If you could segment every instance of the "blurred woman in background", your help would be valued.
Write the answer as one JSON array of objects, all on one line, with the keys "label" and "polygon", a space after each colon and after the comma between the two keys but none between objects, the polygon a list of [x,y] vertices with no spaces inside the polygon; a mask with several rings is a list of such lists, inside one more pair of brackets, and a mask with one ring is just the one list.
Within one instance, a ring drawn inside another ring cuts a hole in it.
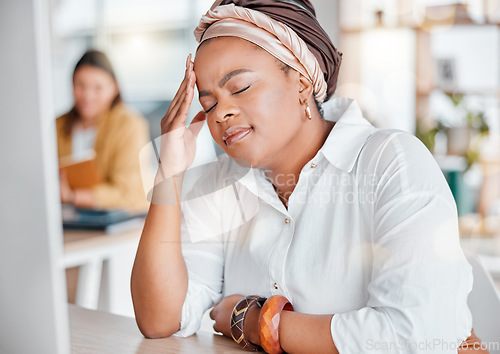
[{"label": "blurred woman in background", "polygon": [[94,151],[97,168],[102,182],[89,188],[73,189],[69,185],[65,172],[61,172],[60,191],[61,203],[71,203],[78,207],[97,208],[122,208],[138,210],[146,210],[149,204],[144,193],[140,166],[149,166],[148,161],[140,164],[139,153],[149,140],[149,131],[146,119],[126,108],[122,101],[114,70],[109,60],[104,53],[94,50],[87,51],[76,65],[73,75],[74,106],[70,111],[56,120],[59,159],[70,156],[75,160],[80,160]]}]

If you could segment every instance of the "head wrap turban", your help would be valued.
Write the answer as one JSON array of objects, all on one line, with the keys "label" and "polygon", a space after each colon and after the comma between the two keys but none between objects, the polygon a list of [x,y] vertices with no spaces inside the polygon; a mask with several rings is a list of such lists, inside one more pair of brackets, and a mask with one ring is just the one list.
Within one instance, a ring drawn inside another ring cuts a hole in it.
[{"label": "head wrap turban", "polygon": [[336,89],[338,74],[342,56],[333,45],[331,41],[316,19],[314,9],[308,0],[217,0],[203,17],[195,31],[195,36],[200,44],[205,40],[221,36],[234,36],[242,38],[254,43],[302,74],[312,82],[316,99],[320,102],[328,100]]}]

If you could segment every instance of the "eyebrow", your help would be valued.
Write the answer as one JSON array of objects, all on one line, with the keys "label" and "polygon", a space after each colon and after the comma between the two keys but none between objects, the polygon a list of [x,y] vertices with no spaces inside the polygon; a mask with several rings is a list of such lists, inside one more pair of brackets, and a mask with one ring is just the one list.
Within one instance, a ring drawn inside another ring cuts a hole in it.
[{"label": "eyebrow", "polygon": [[[232,71],[224,76],[219,82],[218,85],[221,88],[231,79],[235,76],[236,76],[243,73],[249,72],[253,72],[252,70],[246,69],[239,69]],[[212,93],[209,91],[203,90],[199,92],[199,97],[202,97],[210,95]]]}]

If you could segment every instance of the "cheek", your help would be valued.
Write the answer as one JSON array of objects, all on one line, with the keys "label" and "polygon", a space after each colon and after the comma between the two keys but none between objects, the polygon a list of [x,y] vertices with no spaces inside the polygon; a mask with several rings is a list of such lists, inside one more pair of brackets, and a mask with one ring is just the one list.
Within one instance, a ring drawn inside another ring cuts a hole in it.
[{"label": "cheek", "polygon": [[101,105],[106,106],[111,105],[112,102],[116,96],[116,93],[113,87],[109,87],[105,89],[103,89],[97,94],[96,95],[96,99],[99,103]]},{"label": "cheek", "polygon": [[285,87],[280,88],[278,87],[272,90],[267,90],[264,94],[255,95],[249,99],[248,103],[244,107],[246,117],[251,120],[251,123],[259,134],[263,136],[272,136],[274,141],[277,137],[276,132],[285,133],[286,128],[290,126],[291,121],[297,113],[296,102],[290,94],[286,94],[289,88]]},{"label": "cheek", "polygon": [[75,96],[75,101],[83,103],[83,102],[88,103],[97,103],[97,96],[94,91],[93,89],[85,88],[77,88],[74,90]]},{"label": "cheek", "polygon": [[212,138],[215,142],[221,149],[227,153],[226,148],[224,141],[222,141],[221,137],[223,133],[220,128],[220,126],[216,123],[214,118],[210,117],[208,118],[207,119],[207,124]]},{"label": "cheek", "polygon": [[75,100],[79,100],[83,99],[84,95],[84,90],[82,88],[78,87],[74,87],[73,89],[73,93],[75,98]]}]

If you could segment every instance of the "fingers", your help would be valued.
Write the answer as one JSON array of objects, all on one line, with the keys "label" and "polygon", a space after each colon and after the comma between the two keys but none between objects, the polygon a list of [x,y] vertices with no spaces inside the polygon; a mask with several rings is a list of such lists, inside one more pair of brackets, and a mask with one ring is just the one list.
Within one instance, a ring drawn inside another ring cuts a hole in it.
[{"label": "fingers", "polygon": [[190,62],[191,54],[189,54],[186,60],[186,62],[185,75],[177,92],[172,101],[172,103],[176,103],[178,101],[182,94],[182,91],[184,91],[186,87],[186,84],[188,80],[188,74],[190,67]]},{"label": "fingers", "polygon": [[182,100],[184,94],[187,88],[189,81],[189,74],[191,70],[191,66],[189,63],[186,67],[185,75],[183,80],[178,90],[171,103],[169,110],[170,112],[170,108],[176,106],[179,101]]},{"label": "fingers", "polygon": [[222,331],[220,327],[219,329],[219,326],[218,321],[217,323],[215,316],[216,318],[216,311],[215,306],[210,312],[209,316],[211,317],[209,318],[215,321],[214,325],[213,323],[213,328],[215,332],[219,332],[220,334]]},{"label": "fingers", "polygon": [[190,108],[193,101],[194,93],[194,80],[191,80],[191,84],[186,89],[182,91],[183,96],[182,99],[175,103],[171,104],[169,110],[166,115],[163,119],[161,123],[162,129],[162,133],[165,133],[171,130],[171,128],[185,127],[186,123],[186,119]]},{"label": "fingers", "polygon": [[195,75],[193,69],[193,64],[190,59],[192,55],[189,55],[186,62],[187,67],[184,79],[176,95],[172,101],[166,115],[162,121],[162,133],[166,132],[167,129],[173,125],[185,125],[185,121],[194,96]]},{"label": "fingers", "polygon": [[61,185],[63,183],[68,183],[67,180],[67,173],[65,168],[63,168],[59,170],[59,175]]},{"label": "fingers", "polygon": [[185,126],[185,122],[194,96],[194,81],[192,77],[195,73],[192,73],[184,98],[184,100],[178,102],[178,106],[173,109],[177,109],[177,113],[172,121],[173,125],[181,125]]},{"label": "fingers", "polygon": [[[170,107],[173,113],[174,112],[181,113],[179,112],[178,112],[180,107],[186,102],[187,97],[190,93],[194,95],[194,89],[195,75],[192,69],[192,63],[191,65],[187,71],[185,80],[185,84],[181,91],[181,94],[177,100],[173,101],[172,102]],[[191,103],[192,99],[192,95],[189,103],[188,108]]]}]

